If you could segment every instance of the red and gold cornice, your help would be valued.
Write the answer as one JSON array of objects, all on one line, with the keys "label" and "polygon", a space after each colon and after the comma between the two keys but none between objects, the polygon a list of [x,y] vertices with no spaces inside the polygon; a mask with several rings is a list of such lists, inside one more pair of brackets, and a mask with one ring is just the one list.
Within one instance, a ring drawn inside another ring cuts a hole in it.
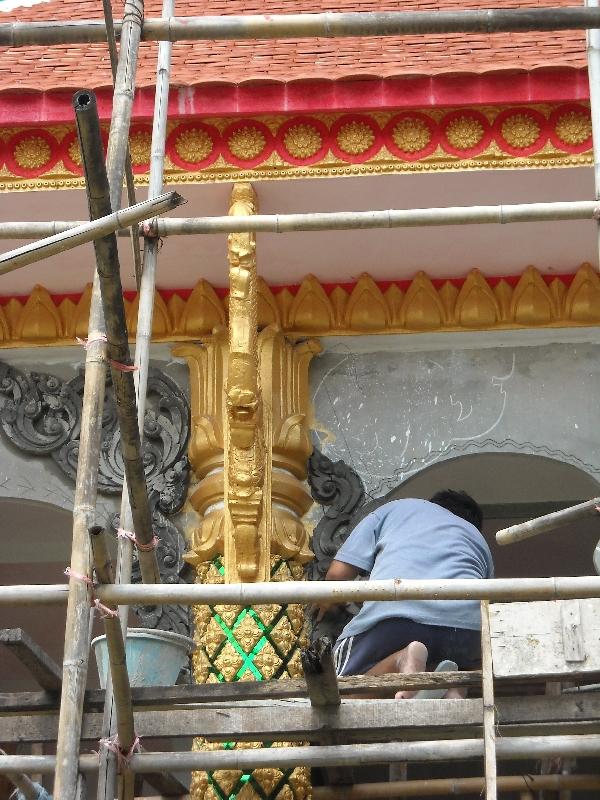
[{"label": "red and gold cornice", "polygon": [[[557,277],[542,274],[533,267],[528,267],[521,276],[508,278],[486,278],[477,269],[461,280],[432,280],[424,273],[419,273],[412,281],[376,282],[366,273],[354,284],[322,284],[313,276],[308,276],[298,287],[271,287],[259,280],[259,326],[275,324],[291,337],[463,331],[538,328],[582,327],[600,325],[600,275],[588,264],[583,264],[574,275]],[[86,337],[91,293],[89,286],[82,295],[53,296],[39,285],[28,298],[10,298],[0,303],[0,348],[75,345],[75,337]],[[193,341],[211,335],[214,329],[227,323],[227,295],[201,280],[192,291],[156,292],[152,339],[156,342]],[[125,300],[129,333],[135,335],[138,303],[136,295],[129,295]]]},{"label": "red and gold cornice", "polygon": [[[498,168],[577,166],[591,164],[591,122],[587,102],[491,106],[409,109],[347,113],[307,113],[299,115],[264,115],[244,117],[184,117],[170,119],[166,147],[166,177],[170,183],[254,180]],[[74,126],[63,124],[0,129],[0,191],[82,187],[84,183]],[[145,184],[148,179],[151,131],[151,122],[135,122],[130,133],[131,154],[137,181]]]}]

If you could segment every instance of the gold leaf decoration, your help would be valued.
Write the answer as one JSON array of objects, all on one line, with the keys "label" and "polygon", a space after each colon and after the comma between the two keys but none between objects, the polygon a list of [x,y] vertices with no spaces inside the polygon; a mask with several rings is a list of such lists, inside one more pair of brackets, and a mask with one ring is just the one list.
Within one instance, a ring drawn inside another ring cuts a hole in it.
[{"label": "gold leaf decoration", "polygon": [[403,117],[394,127],[392,133],[392,138],[397,147],[401,150],[407,153],[416,153],[425,148],[431,140],[431,132],[427,124],[421,119],[417,117]]},{"label": "gold leaf decoration", "polygon": [[445,131],[448,142],[455,148],[459,150],[467,150],[476,146],[481,140],[484,134],[484,130],[482,125],[479,121],[468,115],[462,115],[451,120],[448,124]]},{"label": "gold leaf decoration", "polygon": [[365,122],[354,120],[341,125],[336,138],[338,145],[342,151],[350,155],[360,155],[369,149],[373,144],[375,140],[375,135],[370,125]]},{"label": "gold leaf decoration", "polygon": [[561,115],[556,122],[555,129],[558,138],[566,144],[574,146],[580,145],[588,139],[592,134],[591,117],[583,111],[579,111],[571,110]]},{"label": "gold leaf decoration", "polygon": [[299,123],[288,128],[284,135],[283,139],[285,148],[293,157],[300,159],[310,158],[322,147],[322,138],[317,128],[311,125],[303,123]]},{"label": "gold leaf decoration", "polygon": [[511,305],[511,315],[513,320],[522,325],[545,325],[557,318],[557,312],[553,298],[546,284],[537,270],[532,267],[528,267],[523,274],[514,290]]},{"label": "gold leaf decoration", "polygon": [[380,330],[388,326],[390,322],[390,314],[381,291],[370,275],[362,273],[349,298],[345,316],[346,323],[345,327],[357,331],[366,332]]},{"label": "gold leaf decoration", "polygon": [[261,130],[256,127],[248,125],[240,128],[235,131],[228,140],[228,146],[231,153],[241,160],[251,160],[255,158],[264,150],[266,143],[265,138]]},{"label": "gold leaf decoration", "polygon": [[46,164],[50,161],[52,153],[49,143],[42,137],[34,135],[23,139],[16,144],[13,155],[15,162],[21,167],[25,169],[38,169]]},{"label": "gold leaf decoration", "polygon": [[504,139],[511,146],[517,148],[526,148],[531,146],[538,138],[540,134],[540,127],[536,120],[527,114],[514,114],[506,118],[501,125],[501,132]]},{"label": "gold leaf decoration", "polygon": [[204,130],[200,128],[193,128],[184,131],[176,137],[174,145],[175,150],[181,159],[190,163],[195,163],[203,161],[213,150],[214,144],[210,135]]}]

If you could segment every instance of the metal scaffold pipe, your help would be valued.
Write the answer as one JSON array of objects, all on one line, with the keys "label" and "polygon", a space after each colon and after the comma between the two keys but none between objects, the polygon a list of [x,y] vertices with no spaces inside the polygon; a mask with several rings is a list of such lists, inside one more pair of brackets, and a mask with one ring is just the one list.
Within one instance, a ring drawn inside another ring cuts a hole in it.
[{"label": "metal scaffold pipe", "polygon": [[[217,751],[153,752],[133,755],[128,764],[130,770],[138,774],[158,771],[180,772],[192,770],[212,771],[217,770],[239,770],[246,771],[259,768],[289,769],[299,766],[356,766],[403,761],[418,762],[429,762],[445,760],[459,761],[482,757],[483,741],[479,739],[425,741],[370,743],[325,746],[275,747],[260,749],[237,749]],[[584,735],[503,737],[497,742],[497,757],[502,760],[559,757],[597,757],[600,753],[600,735]],[[2,756],[0,760],[0,775],[10,771],[49,773],[54,769],[55,756]],[[93,772],[98,770],[98,756],[83,755],[79,759],[79,769],[84,772]]]},{"label": "metal scaffold pipe", "polygon": [[[413,599],[424,600],[471,600],[510,601],[566,599],[596,597],[600,596],[600,576],[574,577],[422,580],[387,579],[361,582],[349,581],[308,582],[300,581],[213,585],[205,584],[137,584],[101,585],[96,588],[96,594],[103,603],[145,605],[161,604],[202,605],[230,604],[243,606],[268,603],[287,604],[294,603],[388,601]],[[56,585],[18,585],[0,586],[0,606],[21,606],[41,604],[65,604],[68,586],[61,584]]]},{"label": "metal scaffold pipe", "polygon": [[600,508],[600,496],[586,502],[521,523],[499,530],[496,534],[497,544],[504,545],[513,543],[551,531],[575,521],[588,517],[597,516]]},{"label": "metal scaffold pipe", "polygon": [[[443,11],[355,12],[340,13],[332,12],[305,14],[185,17],[175,17],[169,20],[159,19],[146,19],[143,24],[142,39],[148,41],[281,39],[290,38],[307,38],[372,37],[456,33],[476,33],[491,34],[509,32],[571,30],[600,28],[600,13],[598,9],[575,7],[492,9]],[[106,41],[106,24],[98,20],[83,20],[65,24],[61,22],[7,23],[0,25],[0,46],[20,46],[87,43]],[[120,35],[121,23],[115,23],[115,32]]]},{"label": "metal scaffold pipe", "polygon": [[[380,228],[448,226],[468,224],[502,224],[559,221],[592,220],[600,217],[600,201],[585,200],[541,203],[412,209],[255,215],[178,218],[166,218],[152,221],[151,232],[161,238],[178,235],[200,235],[238,232],[273,233]],[[50,221],[46,222],[0,222],[0,239],[15,239],[54,235],[87,223],[76,221]],[[139,226],[139,236],[147,234],[149,229]],[[128,235],[127,231],[120,231],[119,235]]]}]

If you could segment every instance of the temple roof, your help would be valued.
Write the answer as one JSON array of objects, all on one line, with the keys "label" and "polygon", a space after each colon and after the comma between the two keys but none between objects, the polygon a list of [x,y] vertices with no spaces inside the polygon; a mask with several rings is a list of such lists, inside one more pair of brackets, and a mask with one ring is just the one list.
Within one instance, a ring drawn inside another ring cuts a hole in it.
[{"label": "temple roof", "polygon": [[[480,74],[501,70],[527,71],[542,67],[580,68],[585,66],[585,36],[582,30],[544,33],[445,35],[376,38],[304,39],[245,41],[177,42],[173,46],[171,85],[183,87],[214,83],[239,84],[255,81],[285,82],[315,79],[348,80],[464,73]],[[96,89],[112,85],[106,44],[43,46],[0,50],[0,92],[23,89],[43,92],[87,86]],[[387,0],[305,0],[300,4],[295,0],[194,0],[176,8],[176,13],[184,16],[335,11],[474,9],[500,5],[504,8],[524,7],[522,0],[504,0],[500,3],[483,0]],[[101,17],[101,4],[96,0],[52,0],[0,14],[0,22],[22,21],[95,19]],[[150,86],[155,82],[156,43],[142,43],[137,82],[138,87]],[[573,0],[528,0],[527,7],[572,6]],[[147,17],[160,17],[162,0],[146,0],[145,8]],[[114,3],[115,17],[120,18],[123,5]]]}]

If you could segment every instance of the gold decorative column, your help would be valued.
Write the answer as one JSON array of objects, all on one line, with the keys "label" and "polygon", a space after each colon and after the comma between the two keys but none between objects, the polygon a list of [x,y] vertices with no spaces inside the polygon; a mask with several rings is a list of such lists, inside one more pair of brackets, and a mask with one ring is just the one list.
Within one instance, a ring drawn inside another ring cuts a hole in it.
[{"label": "gold decorative column", "polygon": [[[321,349],[317,341],[290,342],[275,325],[258,330],[258,303],[254,236],[247,234],[231,234],[228,245],[230,271],[229,330],[220,327],[198,344],[178,346],[174,354],[185,357],[190,368],[192,423],[189,456],[197,483],[190,492],[190,502],[199,519],[189,533],[192,545],[187,559],[197,567],[197,581],[215,583],[242,581],[303,579],[303,566],[312,556],[302,518],[313,502],[305,484],[307,460],[312,448],[307,420],[308,402],[308,371],[311,359]],[[194,677],[197,682],[208,682],[298,677],[301,673],[299,650],[304,644],[302,606],[268,605],[249,607],[216,605],[195,607],[195,637],[198,647],[194,657]],[[251,800],[302,800],[310,796],[309,776],[305,767],[292,770],[260,769],[245,774],[240,771],[195,773],[191,790],[195,800]],[[238,184],[233,188],[231,214],[256,213],[256,200],[249,184]],[[197,748],[259,747],[263,744],[209,743],[197,741]]]}]

